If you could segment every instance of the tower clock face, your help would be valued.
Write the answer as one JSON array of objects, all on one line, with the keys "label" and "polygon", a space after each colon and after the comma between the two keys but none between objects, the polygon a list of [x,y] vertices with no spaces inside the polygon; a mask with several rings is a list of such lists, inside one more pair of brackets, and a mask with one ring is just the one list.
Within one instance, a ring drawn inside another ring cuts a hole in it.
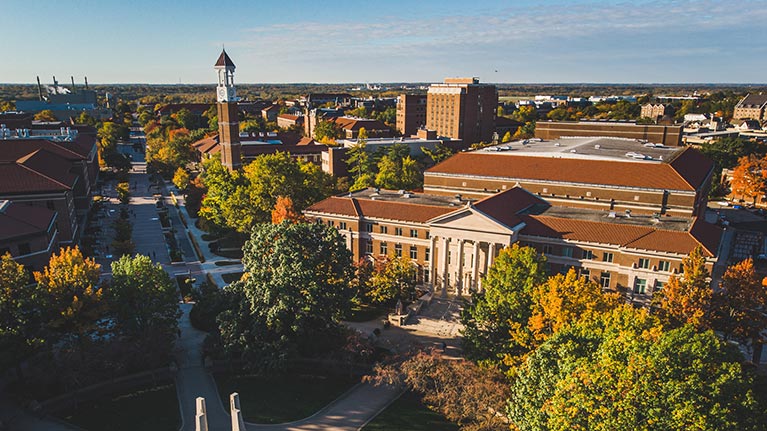
[{"label": "tower clock face", "polygon": [[221,101],[227,100],[228,93],[227,89],[223,87],[219,87],[217,91],[218,96],[218,100]]}]

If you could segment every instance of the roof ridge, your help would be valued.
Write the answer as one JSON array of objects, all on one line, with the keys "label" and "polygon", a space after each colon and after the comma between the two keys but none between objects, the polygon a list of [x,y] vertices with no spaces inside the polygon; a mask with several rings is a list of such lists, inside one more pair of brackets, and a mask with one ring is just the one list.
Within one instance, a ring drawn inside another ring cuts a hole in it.
[{"label": "roof ridge", "polygon": [[16,165],[50,181],[58,184],[68,189],[72,189],[72,187],[65,184],[53,178],[27,166],[21,163],[17,163]]},{"label": "roof ridge", "polygon": [[361,217],[363,215],[356,198],[355,197],[351,197],[350,199],[356,215],[357,217]]}]

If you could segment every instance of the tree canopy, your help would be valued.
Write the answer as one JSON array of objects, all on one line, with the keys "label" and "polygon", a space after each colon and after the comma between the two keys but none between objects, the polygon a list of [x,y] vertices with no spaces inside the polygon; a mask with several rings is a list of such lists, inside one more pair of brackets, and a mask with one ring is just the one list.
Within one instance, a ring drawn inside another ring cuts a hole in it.
[{"label": "tree canopy", "polygon": [[468,357],[477,360],[489,360],[497,364],[508,355],[516,356],[529,351],[532,335],[527,326],[533,314],[533,293],[535,288],[546,280],[547,264],[545,256],[538,254],[534,248],[514,244],[500,251],[482,282],[482,292],[473,294],[471,303],[464,308],[462,319],[464,325],[463,342],[465,351]]},{"label": "tree canopy", "polygon": [[705,256],[701,247],[696,247],[683,261],[683,274],[679,275],[672,275],[667,284],[663,289],[654,293],[653,301],[658,308],[659,314],[666,324],[675,327],[688,324],[700,329],[711,328],[711,300],[713,292],[708,281],[709,274],[706,268]]},{"label": "tree canopy", "polygon": [[351,306],[351,282],[353,275],[351,252],[346,248],[344,239],[335,228],[317,223],[284,223],[278,224],[257,224],[243,249],[246,276],[225,288],[231,305],[218,316],[224,347],[231,353],[239,354],[252,364],[264,366],[284,364],[285,360],[296,355],[311,355],[329,349],[337,338],[340,319],[347,313]]}]

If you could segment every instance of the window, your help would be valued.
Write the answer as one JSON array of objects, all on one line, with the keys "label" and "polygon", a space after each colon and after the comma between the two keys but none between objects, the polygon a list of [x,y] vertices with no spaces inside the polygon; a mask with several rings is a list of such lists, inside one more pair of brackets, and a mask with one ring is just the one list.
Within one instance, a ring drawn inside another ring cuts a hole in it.
[{"label": "window", "polygon": [[552,246],[547,244],[545,245],[543,245],[542,253],[545,255],[551,254],[552,252]]},{"label": "window", "polygon": [[585,278],[588,280],[590,277],[590,273],[589,269],[583,268],[581,268],[580,271],[580,276]]},{"label": "window", "polygon": [[339,222],[339,230],[346,230],[346,222]]},{"label": "window", "polygon": [[423,281],[425,282],[429,282],[430,280],[430,274],[429,269],[425,268],[423,271]]},{"label": "window", "polygon": [[19,255],[24,255],[29,254],[31,253],[30,244],[28,243],[20,243],[18,246]]},{"label": "window", "polygon": [[365,253],[368,254],[372,254],[373,252],[373,245],[372,241],[366,241],[366,246]]},{"label": "window", "polygon": [[659,271],[668,272],[670,271],[670,262],[668,261],[664,261],[660,260],[658,264],[658,269]]},{"label": "window", "polygon": [[562,256],[571,258],[573,255],[573,251],[572,247],[563,247],[562,250],[561,256],[562,254]]},{"label": "window", "polygon": [[427,247],[425,250],[425,261],[430,261],[430,248]]},{"label": "window", "polygon": [[430,239],[430,232],[428,231],[426,231],[425,235],[426,239]]},{"label": "window", "polygon": [[388,228],[387,230],[387,226],[382,226],[384,225],[380,226],[380,233],[385,234],[387,234]]},{"label": "window", "polygon": [[373,232],[373,224],[371,223],[366,223],[365,226],[365,231],[371,233]]},{"label": "window", "polygon": [[634,286],[633,290],[635,294],[646,294],[647,279],[635,278]]},{"label": "window", "polygon": [[395,256],[400,257],[402,256],[402,246],[400,243],[396,243],[398,244],[395,244]]},{"label": "window", "polygon": [[418,231],[415,229],[410,229],[410,237],[414,238],[418,238]]},{"label": "window", "polygon": [[591,260],[594,259],[594,255],[593,251],[589,250],[582,250],[582,258],[585,259]]},{"label": "window", "polygon": [[650,260],[647,258],[640,258],[638,264],[638,268],[643,269],[648,269],[650,265]]},{"label": "window", "polygon": [[381,242],[380,245],[380,249],[379,253],[382,255],[387,255],[388,253],[388,247],[386,242]]},{"label": "window", "polygon": [[605,262],[613,262],[613,253],[609,252],[605,252],[603,255],[603,259],[601,259]]},{"label": "window", "polygon": [[653,290],[656,291],[662,290],[665,286],[666,283],[663,282],[659,280],[655,280]]},{"label": "window", "polygon": [[418,258],[417,247],[415,246],[410,246],[410,258],[414,260],[415,260]]},{"label": "window", "polygon": [[402,228],[400,227],[396,227],[395,230],[395,235],[400,236],[402,236]]},{"label": "window", "polygon": [[611,276],[609,272],[602,272],[600,276],[600,285],[604,288],[609,288],[610,286],[610,280]]}]

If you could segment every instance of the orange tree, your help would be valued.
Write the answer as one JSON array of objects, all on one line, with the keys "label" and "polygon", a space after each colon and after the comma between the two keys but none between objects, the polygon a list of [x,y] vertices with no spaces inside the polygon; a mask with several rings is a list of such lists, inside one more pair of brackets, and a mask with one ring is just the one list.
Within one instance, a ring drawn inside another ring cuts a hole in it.
[{"label": "orange tree", "polygon": [[658,308],[659,314],[666,324],[673,327],[689,324],[700,330],[711,327],[710,316],[712,292],[708,280],[709,274],[705,266],[705,258],[701,247],[696,247],[683,261],[683,275],[679,276],[672,276],[666,286],[654,295],[654,306]]},{"label": "orange tree", "polygon": [[[756,274],[753,263],[751,258],[728,267],[722,279],[721,289],[714,294],[714,303],[715,328],[723,333],[726,339],[733,338],[746,342],[750,341],[759,346],[763,340],[761,334],[767,327],[767,316],[764,311],[767,306],[767,289]],[[753,349],[756,356],[759,349]]]},{"label": "orange tree", "polygon": [[767,185],[767,169],[765,169],[765,160],[753,155],[741,157],[738,161],[738,165],[733,170],[731,184],[732,193],[743,198],[749,198],[755,203],[757,197],[764,195]]}]

